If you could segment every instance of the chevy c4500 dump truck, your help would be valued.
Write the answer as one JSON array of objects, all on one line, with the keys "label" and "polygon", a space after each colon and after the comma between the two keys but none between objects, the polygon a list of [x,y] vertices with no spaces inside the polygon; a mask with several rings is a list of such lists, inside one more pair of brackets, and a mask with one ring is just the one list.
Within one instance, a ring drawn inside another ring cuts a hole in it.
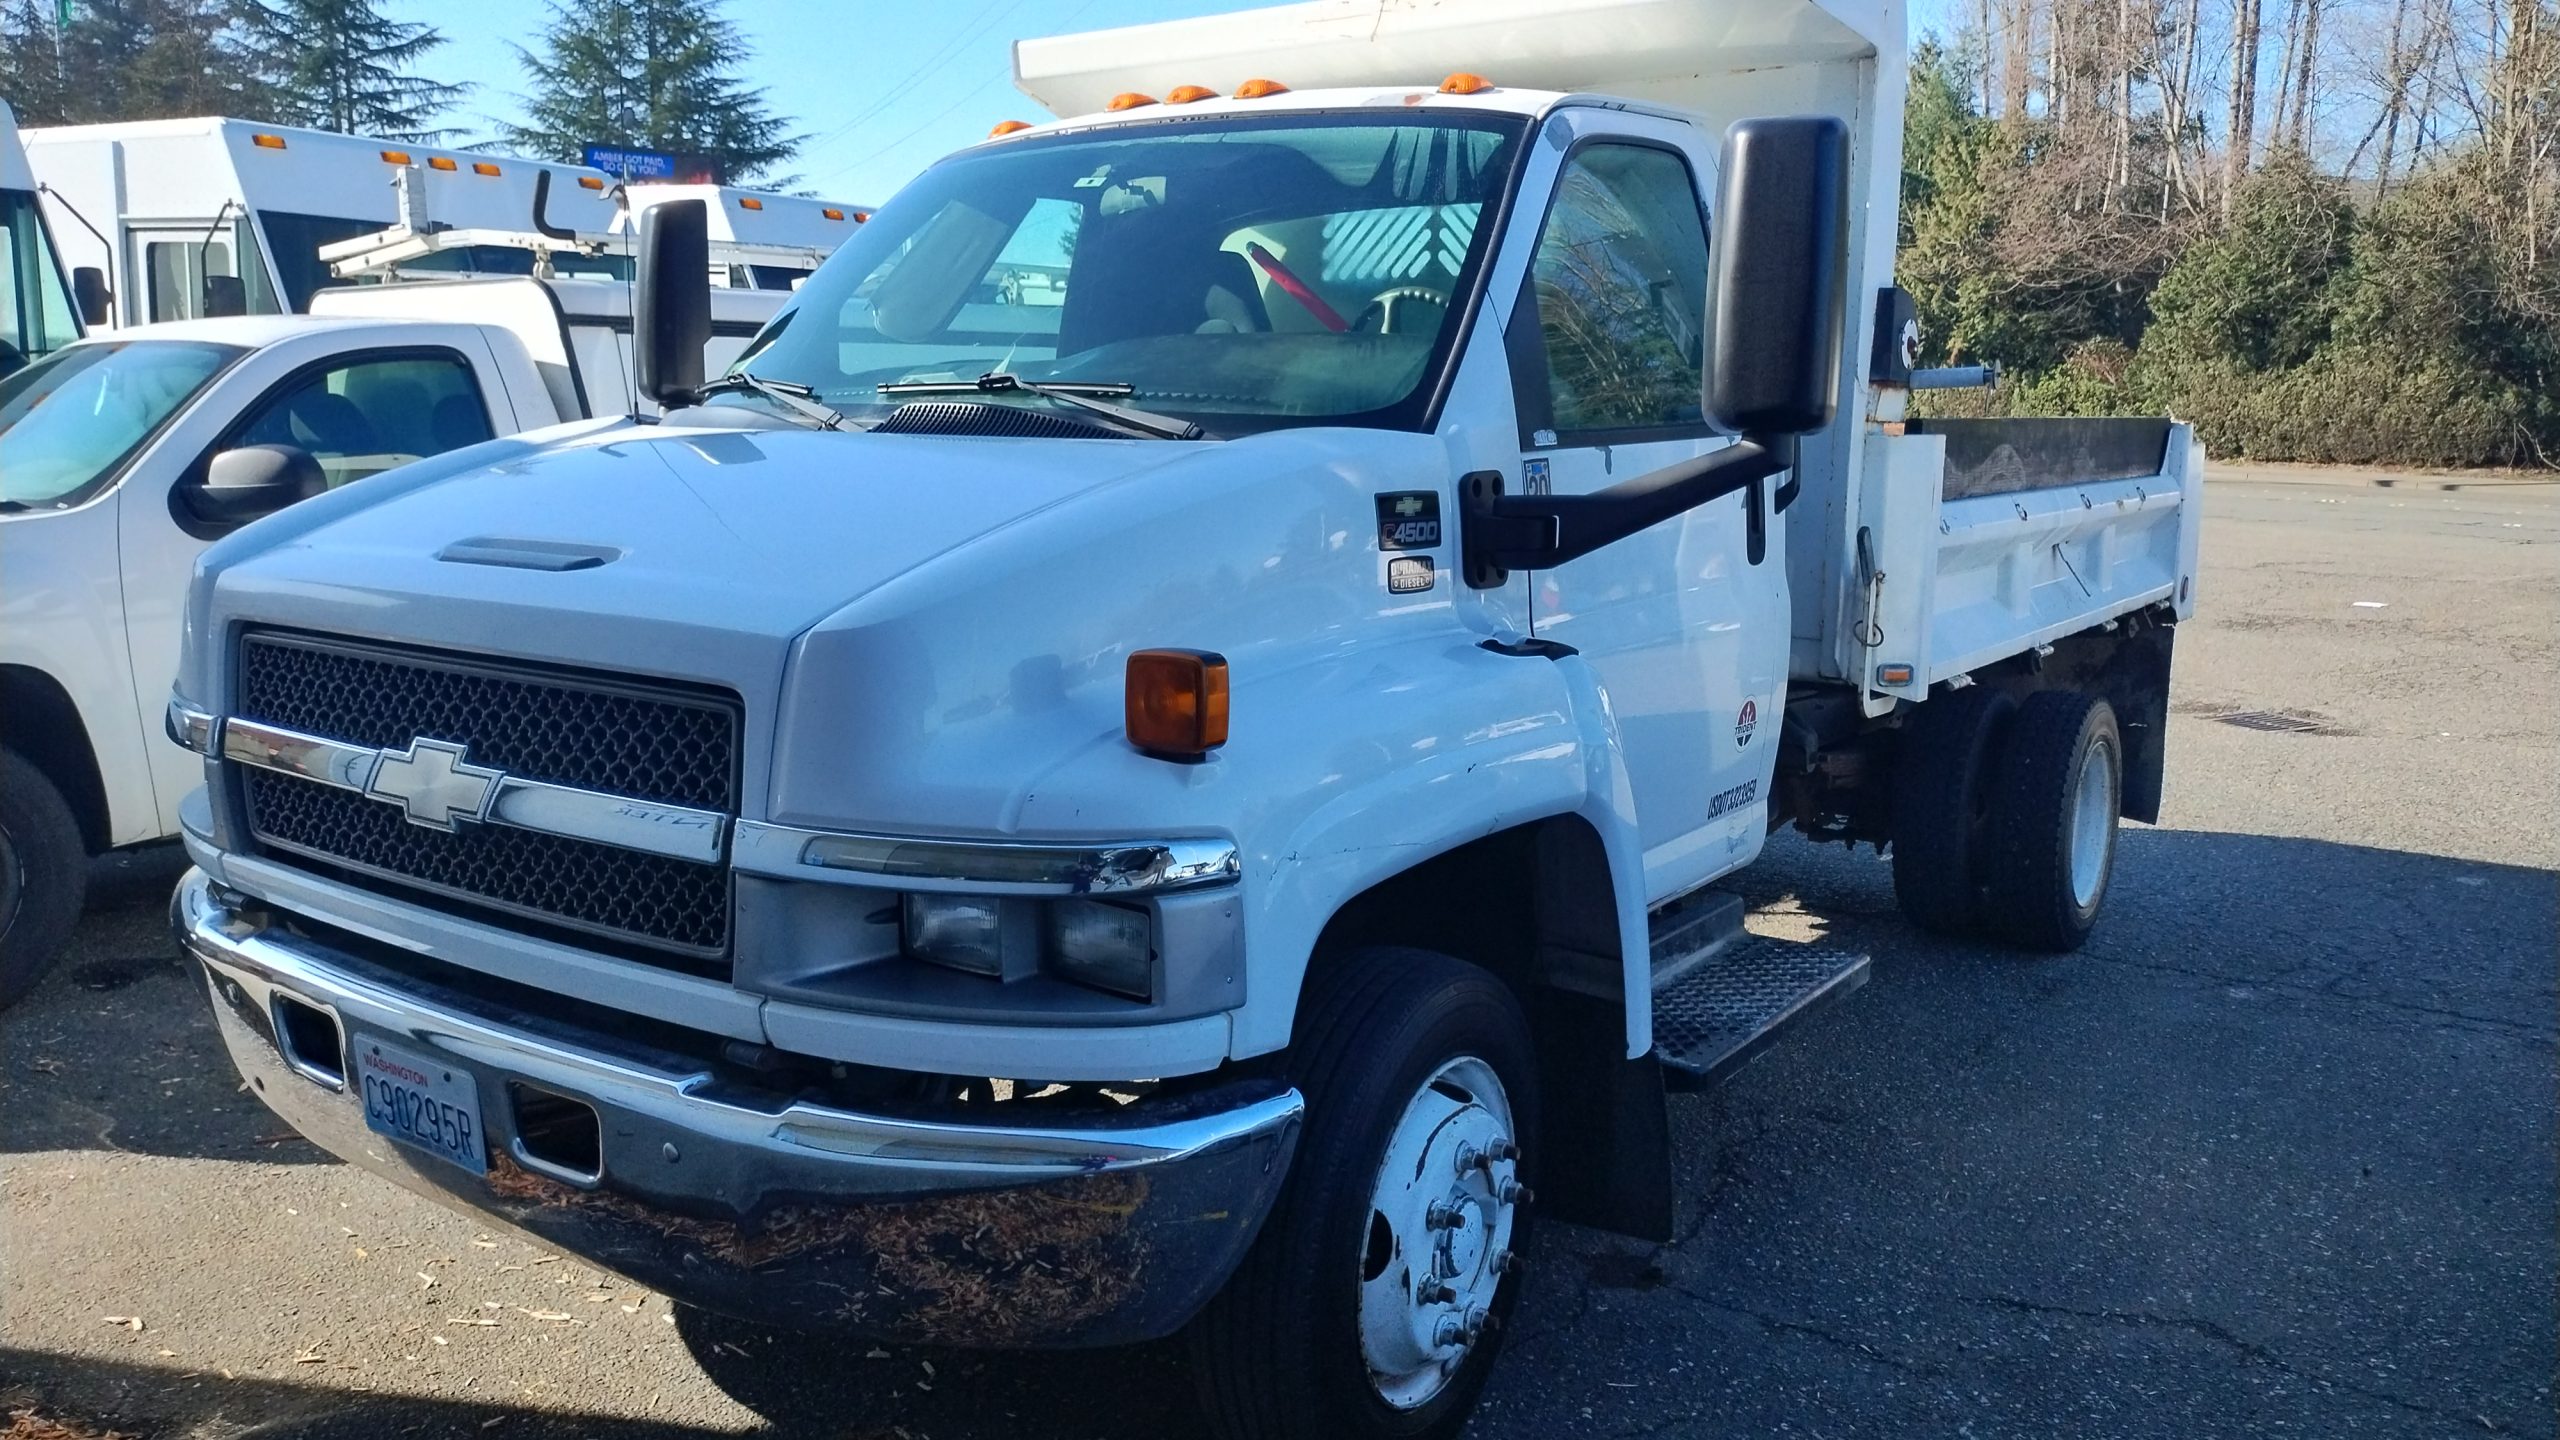
[{"label": "chevy c4500 dump truck", "polygon": [[1110,1345],[1185,1332],[1213,1423],[1231,1436],[1443,1436],[1462,1425],[1491,1368],[1534,1216],[1664,1235],[1674,1204],[1665,1090],[1710,1082],[1865,976],[1865,956],[1749,936],[1717,881],[1753,861],[1775,828],[1885,845],[1916,924],[2038,950],[2078,945],[2106,898],[2118,821],[2156,813],[2174,626],[2192,607],[2201,454],[2169,421],[1925,423],[1904,418],[1913,342],[1892,273],[1905,51],[1900,8],[1864,0],[1323,0],[1309,5],[1021,44],[1019,83],[1057,115],[947,157],[877,211],[719,376],[704,376],[701,216],[663,204],[644,220],[635,351],[664,418],[492,441],[332,491],[222,540],[197,570],[170,726],[204,757],[175,915],[242,1074],[293,1126],[347,1160],[704,1308],[777,1323],[976,1347]]}]

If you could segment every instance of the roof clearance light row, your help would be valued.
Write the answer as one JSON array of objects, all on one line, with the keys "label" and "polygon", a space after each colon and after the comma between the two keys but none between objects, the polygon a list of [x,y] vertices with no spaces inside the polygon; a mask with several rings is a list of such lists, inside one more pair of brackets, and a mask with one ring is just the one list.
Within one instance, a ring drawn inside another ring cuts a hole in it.
[{"label": "roof clearance light row", "polygon": [[[1162,101],[1140,92],[1123,92],[1112,97],[1105,105],[1106,112],[1119,112],[1156,104],[1187,104],[1218,98],[1218,92],[1209,87],[1185,84],[1169,91]],[[1438,93],[1453,95],[1472,95],[1496,88],[1486,77],[1469,72],[1454,72],[1438,85]],[[1288,93],[1288,86],[1273,80],[1255,77],[1246,81],[1235,90],[1232,99],[1258,99]],[[990,138],[998,138],[1032,128],[1030,122],[1011,119],[997,123],[990,132]]]}]

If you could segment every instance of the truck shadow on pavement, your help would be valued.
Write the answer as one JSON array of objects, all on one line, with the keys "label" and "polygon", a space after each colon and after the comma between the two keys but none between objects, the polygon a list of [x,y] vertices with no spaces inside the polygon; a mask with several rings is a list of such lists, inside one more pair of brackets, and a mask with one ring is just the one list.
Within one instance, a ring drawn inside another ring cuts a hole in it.
[{"label": "truck shadow on pavement", "polygon": [[[2093,1398],[2159,1409],[2160,1434],[2241,1434],[2256,1419],[2322,1434],[2441,1421],[2546,1435],[2550,1309],[2490,1301],[2494,1288],[2551,1267],[2550,1076],[2560,891],[2552,871],[2293,838],[2127,827],[2108,914],[2083,953],[2049,958],[1922,937],[1895,912],[1886,862],[1785,837],[1738,880],[1761,928],[1822,934],[1875,952],[1875,979],[1709,1097],[1673,1097],[1680,1238],[1659,1247],[1551,1225],[1534,1246],[1518,1327],[1473,1436],[1525,1436],[1687,1419],[1700,1435],[1764,1431],[1771,1416],[1821,1412],[1829,1435],[1951,1433],[1971,1415],[2003,1434],[2071,1433]],[[0,1151],[107,1148],[278,1163],[323,1159],[235,1087],[196,983],[168,954],[156,890],[92,909],[74,961],[0,1025]],[[1180,1345],[1101,1353],[963,1354],[799,1336],[685,1312],[678,1332],[711,1383],[785,1435],[1196,1437]],[[39,1402],[139,1432],[301,1437],[495,1433],[628,1440],[729,1432],[547,1409],[405,1399],[0,1347],[0,1373]],[[147,973],[113,990],[82,983],[80,966],[141,956]],[[2405,1257],[2390,1267],[2300,1267],[2286,1257],[2325,1250]],[[2334,1316],[2405,1312],[2405,1324],[2339,1327]]]}]

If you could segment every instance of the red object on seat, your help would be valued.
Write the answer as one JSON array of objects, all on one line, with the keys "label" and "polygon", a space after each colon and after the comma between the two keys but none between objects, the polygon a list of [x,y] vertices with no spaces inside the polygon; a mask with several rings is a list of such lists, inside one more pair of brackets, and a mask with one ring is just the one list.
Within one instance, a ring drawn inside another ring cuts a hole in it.
[{"label": "red object on seat", "polygon": [[1339,333],[1349,330],[1349,322],[1260,244],[1249,242],[1246,249],[1248,255],[1279,287],[1330,331]]}]

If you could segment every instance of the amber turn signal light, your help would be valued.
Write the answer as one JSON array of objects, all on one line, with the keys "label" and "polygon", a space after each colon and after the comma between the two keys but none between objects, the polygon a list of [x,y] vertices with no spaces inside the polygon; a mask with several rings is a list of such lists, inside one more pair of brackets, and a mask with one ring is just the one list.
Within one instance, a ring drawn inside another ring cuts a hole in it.
[{"label": "amber turn signal light", "polygon": [[581,188],[594,191],[601,191],[604,187],[604,183],[600,178],[589,176],[587,177],[579,177],[578,182]]},{"label": "amber turn signal light", "polygon": [[1469,72],[1456,72],[1446,77],[1438,88],[1439,93],[1454,95],[1470,95],[1494,88],[1491,81],[1480,75]]},{"label": "amber turn signal light", "polygon": [[1126,735],[1134,748],[1164,758],[1196,762],[1228,738],[1229,676],[1226,658],[1211,652],[1182,649],[1148,649],[1131,652],[1126,665]]}]

